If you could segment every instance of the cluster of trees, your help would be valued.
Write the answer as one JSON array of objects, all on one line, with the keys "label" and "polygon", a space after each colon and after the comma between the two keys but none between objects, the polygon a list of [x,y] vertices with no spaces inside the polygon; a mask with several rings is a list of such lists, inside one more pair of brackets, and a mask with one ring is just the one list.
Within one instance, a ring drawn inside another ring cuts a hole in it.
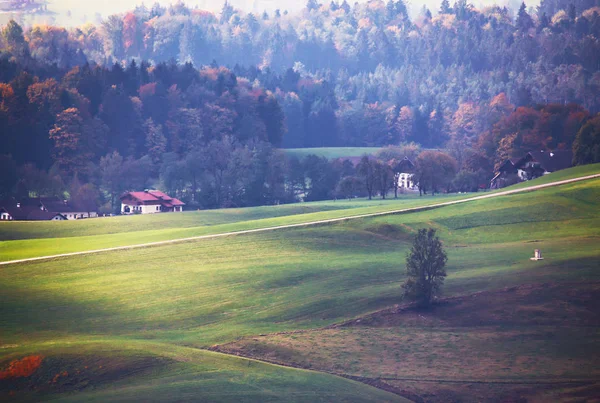
[{"label": "cluster of trees", "polygon": [[442,157],[433,151],[411,156],[417,163],[421,191],[476,190],[507,157],[517,157],[530,150],[574,149],[577,164],[598,161],[598,117],[593,115],[600,110],[600,8],[597,0],[578,1],[543,0],[536,14],[523,4],[515,15],[508,8],[490,7],[479,11],[464,0],[443,3],[435,16],[426,8],[416,19],[409,18],[403,0],[375,1],[350,6],[346,1],[324,4],[311,0],[302,12],[294,15],[278,12],[258,16],[233,9],[227,2],[219,15],[186,7],[182,2],[167,7],[139,7],[129,13],[109,17],[101,26],[88,25],[71,29],[40,25],[24,29],[13,20],[2,28],[0,39],[0,130],[3,134],[2,168],[16,174],[3,180],[2,192],[54,193],[71,189],[73,194],[102,190],[114,208],[116,195],[127,189],[143,188],[161,181],[164,187],[195,205],[205,207],[240,206],[342,196],[386,194],[393,179],[398,156],[369,159],[354,167],[313,157],[307,162],[286,159],[277,148],[337,146],[382,146],[414,143],[421,148],[446,150]]},{"label": "cluster of trees", "polygon": [[[217,170],[225,157],[228,165],[253,166],[258,172],[281,143],[285,129],[283,111],[274,95],[255,84],[238,78],[228,69],[214,66],[196,69],[190,64],[180,65],[163,63],[153,66],[145,62],[130,62],[126,67],[116,64],[110,67],[86,64],[66,70],[50,65],[31,56],[23,46],[26,42],[19,24],[12,22],[2,29],[2,37],[11,44],[6,55],[0,58],[0,131],[2,135],[2,164],[8,172],[17,173],[6,178],[2,193],[16,192],[43,195],[59,194],[79,183],[107,190],[114,208],[116,194],[127,189],[143,189],[159,177],[165,164],[181,164],[199,155],[202,166],[187,169]],[[217,190],[205,204],[209,206],[222,206],[222,190]],[[215,172],[210,185],[218,188],[221,173]],[[257,199],[244,204],[258,204]]]},{"label": "cluster of trees", "polygon": [[126,14],[110,16],[101,26],[88,25],[68,30],[56,27],[36,26],[19,35],[9,35],[3,40],[6,47],[59,67],[69,68],[87,61],[102,65],[127,64],[132,60],[150,60],[153,64],[176,61],[180,64],[191,62],[194,66],[227,65],[234,74],[273,92],[287,116],[288,132],[282,144],[286,147],[353,146],[381,146],[413,141],[427,147],[441,147],[448,141],[463,109],[473,108],[474,129],[483,132],[494,124],[487,110],[494,97],[502,93],[513,107],[576,103],[595,113],[600,111],[600,6],[598,1],[543,0],[536,13],[523,4],[518,11],[499,7],[476,9],[465,0],[443,2],[439,11],[424,9],[418,17],[410,20],[403,0],[374,1],[351,5],[347,1],[321,3],[311,0],[303,11],[294,15],[279,12],[256,15],[237,10],[226,2],[220,14],[188,8],[181,2],[165,8],[157,4],[151,7],[141,6]]}]

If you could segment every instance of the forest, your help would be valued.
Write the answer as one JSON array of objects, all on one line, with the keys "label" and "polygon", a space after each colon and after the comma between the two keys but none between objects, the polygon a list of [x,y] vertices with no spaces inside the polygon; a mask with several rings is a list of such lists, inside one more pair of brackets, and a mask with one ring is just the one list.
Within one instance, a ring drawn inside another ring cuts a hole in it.
[{"label": "forest", "polygon": [[[69,197],[100,205],[103,211],[112,212],[122,191],[158,186],[187,202],[192,209],[284,203],[296,201],[386,194],[392,188],[394,167],[406,156],[416,161],[419,172],[445,172],[438,183],[428,183],[422,173],[422,192],[465,191],[484,187],[500,163],[531,150],[574,149],[576,164],[600,161],[600,0],[543,0],[535,11],[523,3],[518,10],[496,7],[477,9],[464,0],[441,2],[440,10],[425,9],[411,20],[403,0],[378,1],[351,5],[346,1],[325,3],[310,0],[299,14],[278,11],[256,15],[235,9],[226,2],[218,15],[186,6],[182,1],[169,7],[139,7],[122,15],[112,15],[100,24],[70,28],[42,25],[26,27],[12,21],[2,27],[0,38],[0,131],[2,135],[0,196],[24,195]],[[286,157],[281,148],[328,147],[386,147],[373,158],[363,158],[358,165],[311,156],[302,160]]]}]

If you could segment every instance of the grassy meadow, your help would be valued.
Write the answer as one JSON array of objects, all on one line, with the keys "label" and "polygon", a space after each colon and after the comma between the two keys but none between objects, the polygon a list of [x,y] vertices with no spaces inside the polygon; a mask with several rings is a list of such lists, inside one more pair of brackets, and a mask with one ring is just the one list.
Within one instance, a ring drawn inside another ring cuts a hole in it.
[{"label": "grassy meadow", "polygon": [[[425,226],[437,228],[449,254],[446,297],[533,284],[592,284],[600,282],[600,178],[561,186],[407,214],[353,220],[317,226],[9,265],[0,267],[0,393],[25,400],[126,400],[283,401],[402,401],[399,395],[325,373],[280,367],[243,358],[206,351],[213,346],[241,343],[229,352],[244,353],[245,340],[280,332],[309,331],[265,340],[267,346],[255,354],[259,359],[362,378],[425,376],[427,365],[435,366],[441,357],[446,367],[456,362],[457,352],[498,340],[499,355],[485,356],[496,365],[480,375],[478,381],[505,379],[575,359],[561,374],[548,369],[545,379],[582,379],[582,372],[599,359],[597,325],[594,321],[575,337],[566,326],[555,323],[529,330],[529,322],[488,323],[474,329],[453,324],[433,328],[406,324],[329,330],[323,335],[318,329],[363,316],[402,303],[400,285],[404,278],[404,260],[414,233]],[[353,201],[341,209],[342,201],[251,209],[69,222],[53,231],[43,224],[16,223],[17,236],[0,244],[1,257],[9,249],[14,257],[22,246],[42,254],[60,240],[126,239],[137,244],[145,236],[179,236],[184,233],[249,227],[356,214],[443,200],[439,197],[379,202]],[[3,377],[10,363],[28,356],[44,357],[40,367],[30,377]],[[378,342],[392,350],[380,375],[373,371],[379,357]],[[562,173],[561,179],[600,171],[599,166]],[[416,347],[427,342],[427,330],[439,350],[430,352]],[[535,248],[542,249],[546,260],[537,263],[529,260]],[[389,380],[388,387],[412,391],[400,380]],[[566,346],[579,352],[558,357],[557,346]],[[474,373],[466,369],[454,377],[472,380]],[[344,360],[332,360],[344,345],[348,346]],[[389,369],[408,359],[413,361],[401,371]],[[508,354],[515,346],[532,351],[527,354]],[[559,303],[549,312],[566,316]],[[95,240],[78,246],[98,249]],[[541,363],[530,357],[544,355],[550,360]],[[2,228],[3,239],[9,239],[11,230]],[[501,303],[488,309],[495,316]],[[532,303],[527,313],[542,308]],[[420,396],[424,389],[414,388]]]},{"label": "grassy meadow", "polygon": [[372,155],[381,149],[380,148],[374,147],[325,147],[323,148],[311,148],[289,149],[283,149],[282,151],[289,156],[294,156],[301,159],[309,155],[314,155],[330,159],[334,159],[348,157],[359,157],[365,154]]}]

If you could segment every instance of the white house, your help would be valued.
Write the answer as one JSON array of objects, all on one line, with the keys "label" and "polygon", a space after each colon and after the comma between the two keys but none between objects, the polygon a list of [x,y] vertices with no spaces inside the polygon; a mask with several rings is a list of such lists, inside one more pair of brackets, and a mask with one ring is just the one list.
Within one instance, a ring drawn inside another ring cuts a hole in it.
[{"label": "white house", "polygon": [[395,169],[397,181],[397,188],[404,190],[418,190],[418,183],[414,182],[414,177],[415,167],[411,160],[406,157],[396,165]]},{"label": "white house", "polygon": [[121,209],[121,214],[152,214],[166,212],[181,212],[185,204],[176,198],[172,198],[164,193],[156,190],[147,190],[142,192],[129,192],[122,195],[120,199],[122,204]]},{"label": "white house", "polygon": [[[87,211],[86,210],[85,206],[81,206],[73,203],[73,202],[54,197],[52,198],[40,198],[35,200],[39,200],[39,205],[45,210],[54,213],[59,213],[68,220],[84,219],[89,218],[94,218],[98,217],[97,211]],[[91,209],[95,210],[95,208]]]}]

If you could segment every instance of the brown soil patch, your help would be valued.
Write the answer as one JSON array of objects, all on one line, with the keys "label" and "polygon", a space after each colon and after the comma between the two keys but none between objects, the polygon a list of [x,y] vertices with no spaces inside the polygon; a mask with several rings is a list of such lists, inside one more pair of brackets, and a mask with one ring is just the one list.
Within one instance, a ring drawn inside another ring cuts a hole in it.
[{"label": "brown soil patch", "polygon": [[483,402],[506,403],[537,403],[560,402],[599,402],[600,390],[600,383],[589,382],[577,383],[533,384],[505,384],[455,383],[425,383],[406,381],[381,381],[389,387],[394,388],[399,388],[406,393],[411,393],[419,398],[421,402],[441,403],[452,402],[475,403]]},{"label": "brown soil patch", "polygon": [[442,299],[430,310],[417,310],[412,305],[395,306],[337,326],[395,327],[399,326],[434,327],[512,326],[521,326],[598,327],[600,323],[600,283],[596,282],[586,283],[542,284],[525,285],[492,291],[486,291],[468,295]]}]

